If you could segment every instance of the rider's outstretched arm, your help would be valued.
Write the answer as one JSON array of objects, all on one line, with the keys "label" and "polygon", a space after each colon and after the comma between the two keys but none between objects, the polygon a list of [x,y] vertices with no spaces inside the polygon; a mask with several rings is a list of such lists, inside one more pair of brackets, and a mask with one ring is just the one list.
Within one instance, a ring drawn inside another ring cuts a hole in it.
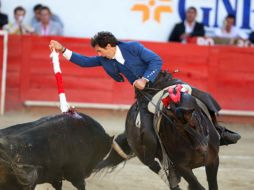
[{"label": "rider's outstretched arm", "polygon": [[65,49],[63,53],[63,56],[68,60],[82,67],[90,67],[101,66],[100,59],[98,56],[92,56],[92,57],[80,55],[80,54],[70,51],[72,50],[66,49]]},{"label": "rider's outstretched arm", "polygon": [[85,67],[90,67],[101,66],[100,57],[96,56],[91,57],[87,56],[84,56],[77,53],[73,52],[70,50],[66,48],[61,44],[58,41],[52,40],[50,42],[49,48],[50,46],[51,52],[54,48],[58,53],[62,53],[65,58],[70,61],[80,66]]}]

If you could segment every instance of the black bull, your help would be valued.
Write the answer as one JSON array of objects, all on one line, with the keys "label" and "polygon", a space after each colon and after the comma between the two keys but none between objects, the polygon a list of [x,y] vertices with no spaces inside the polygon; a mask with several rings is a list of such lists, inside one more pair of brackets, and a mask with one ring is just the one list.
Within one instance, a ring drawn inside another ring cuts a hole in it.
[{"label": "black bull", "polygon": [[50,117],[45,117],[36,121],[13,126],[0,130],[0,190],[31,190],[35,188],[36,184],[45,183],[51,183],[56,190],[61,190],[63,178],[69,181],[79,190],[85,190],[85,183],[84,179],[90,175],[98,162],[102,160],[109,151],[112,143],[112,139],[104,130],[101,125],[91,118],[83,114],[78,113],[71,113],[67,114],[62,114]]}]

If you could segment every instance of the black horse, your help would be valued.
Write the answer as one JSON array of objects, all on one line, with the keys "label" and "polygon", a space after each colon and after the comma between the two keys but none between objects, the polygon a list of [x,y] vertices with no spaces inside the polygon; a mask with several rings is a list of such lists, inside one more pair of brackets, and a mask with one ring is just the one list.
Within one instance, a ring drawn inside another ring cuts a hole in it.
[{"label": "black horse", "polygon": [[[178,175],[183,177],[189,184],[189,189],[194,190],[204,189],[193,174],[192,169],[202,166],[206,166],[207,178],[209,185],[209,189],[212,190],[218,189],[217,182],[217,173],[219,162],[218,151],[219,153],[219,143],[220,141],[219,136],[212,122],[204,112],[197,104],[195,98],[188,94],[184,94],[180,104],[171,103],[170,109],[164,108],[163,113],[167,116],[162,116],[159,135],[166,152],[172,162],[174,163],[175,169]],[[138,138],[134,138],[139,136],[139,128],[134,127],[135,125],[135,120],[137,112],[137,105],[134,105],[130,110],[127,117],[126,128],[126,132],[129,145],[134,152],[144,164],[147,156],[143,153],[147,152]],[[157,161],[155,159],[154,164],[150,164],[149,168],[153,171],[158,174],[162,173],[162,169]],[[162,164],[163,158],[162,152],[160,147],[158,147],[157,157]],[[171,176],[167,175],[169,181]],[[178,189],[178,187],[174,187],[173,189]]]},{"label": "black horse", "polygon": [[[193,174],[192,169],[203,166],[205,166],[206,170],[207,178],[210,190],[218,190],[217,179],[217,174],[219,163],[219,157],[218,155],[220,143],[220,137],[215,127],[217,123],[215,115],[200,101],[190,94],[181,92],[181,101],[176,103],[172,101],[168,108],[167,106],[162,109],[161,118],[158,119],[160,122],[158,133],[159,137],[156,158],[153,163],[149,163],[148,167],[157,174],[169,185],[171,189],[177,190],[181,187],[171,185],[172,175],[176,173],[179,178],[182,177],[188,182],[190,190],[203,190],[204,188]],[[136,124],[136,120],[139,110],[136,102],[129,110],[126,121],[126,129],[124,133],[118,136],[115,140],[127,154],[134,153],[145,165],[147,157],[152,156],[147,154],[146,147],[142,145],[142,142],[140,136],[140,129]],[[114,167],[129,157],[125,156],[120,157],[115,150],[112,150],[108,157],[97,166],[97,169],[101,169],[107,167]],[[173,163],[175,172],[165,170],[165,154],[171,160],[167,163],[169,164]],[[159,141],[160,138],[161,144]]]}]

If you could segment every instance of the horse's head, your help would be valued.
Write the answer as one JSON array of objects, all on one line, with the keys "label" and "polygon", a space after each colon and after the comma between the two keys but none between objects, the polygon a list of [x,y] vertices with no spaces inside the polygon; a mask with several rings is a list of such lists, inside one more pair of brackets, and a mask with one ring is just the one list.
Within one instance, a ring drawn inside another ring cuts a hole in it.
[{"label": "horse's head", "polygon": [[199,151],[203,153],[207,152],[208,142],[208,128],[209,120],[198,105],[196,99],[191,95],[185,92],[181,92],[181,87],[177,86],[179,87],[175,87],[174,91],[169,90],[169,95],[163,101],[165,109],[164,110],[167,115],[171,120],[176,129],[187,134],[190,138],[193,146]]}]

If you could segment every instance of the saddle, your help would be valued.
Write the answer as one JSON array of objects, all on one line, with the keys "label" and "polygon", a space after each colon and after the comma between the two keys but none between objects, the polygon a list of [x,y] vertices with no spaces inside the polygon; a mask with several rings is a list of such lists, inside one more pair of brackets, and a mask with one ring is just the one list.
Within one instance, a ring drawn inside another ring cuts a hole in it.
[{"label": "saddle", "polygon": [[[163,107],[163,102],[161,100],[169,95],[168,89],[173,89],[178,85],[174,84],[176,85],[172,85],[165,88],[160,91],[154,95],[152,99],[148,104],[148,108],[149,112],[153,113],[154,115],[156,111],[156,106],[158,105],[161,111]],[[185,84],[181,84],[182,87],[181,92],[188,92],[186,93],[190,94],[192,93],[192,89],[189,85]]]}]

